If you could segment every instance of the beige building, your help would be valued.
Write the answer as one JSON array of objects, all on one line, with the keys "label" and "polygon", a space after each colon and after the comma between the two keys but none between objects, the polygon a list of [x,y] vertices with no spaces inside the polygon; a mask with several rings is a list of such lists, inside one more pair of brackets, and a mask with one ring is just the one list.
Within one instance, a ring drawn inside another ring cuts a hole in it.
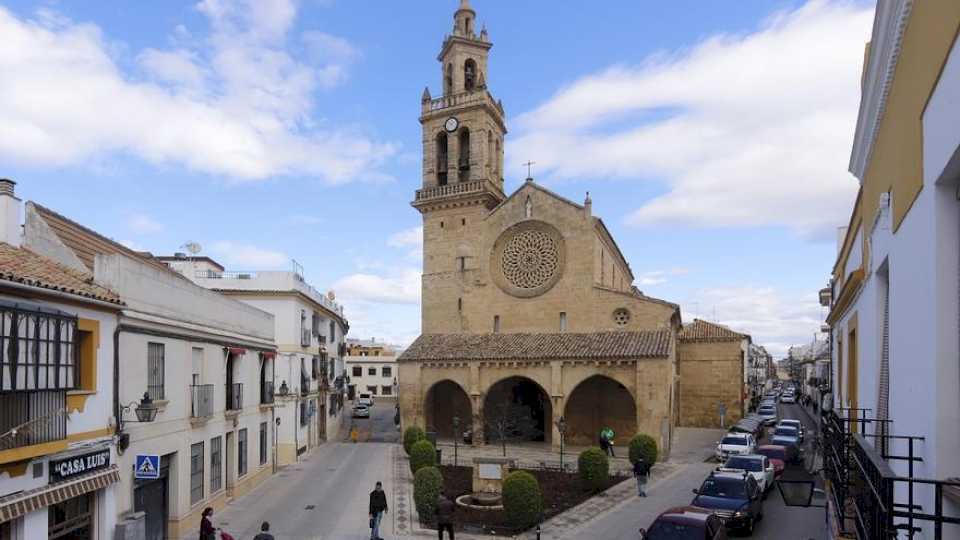
[{"label": "beige building", "polygon": [[741,419],[746,413],[748,392],[747,383],[745,379],[747,353],[751,338],[721,325],[695,319],[693,323],[684,326],[680,333],[678,372],[679,376],[679,393],[678,398],[680,406],[678,424],[683,426],[716,428],[729,426]]},{"label": "beige building", "polygon": [[[503,192],[503,142],[506,130],[503,106],[488,90],[487,61],[491,43],[485,29],[477,35],[475,11],[463,0],[455,13],[453,32],[445,38],[439,56],[444,94],[435,100],[426,89],[422,98],[423,178],[412,205],[423,215],[422,334],[398,360],[402,426],[421,425],[442,435],[452,435],[455,416],[463,429],[473,429],[475,440],[489,439],[505,410],[521,411],[533,424],[511,429],[515,437],[560,444],[559,420],[563,419],[568,443],[594,443],[602,426],[613,426],[620,442],[638,432],[651,434],[667,452],[677,416],[677,351],[681,319],[678,305],[644,295],[634,286],[632,270],[602,220],[593,215],[589,195],[581,205],[553,193],[529,179],[509,197]],[[734,394],[739,394],[743,380],[730,380]]]}]

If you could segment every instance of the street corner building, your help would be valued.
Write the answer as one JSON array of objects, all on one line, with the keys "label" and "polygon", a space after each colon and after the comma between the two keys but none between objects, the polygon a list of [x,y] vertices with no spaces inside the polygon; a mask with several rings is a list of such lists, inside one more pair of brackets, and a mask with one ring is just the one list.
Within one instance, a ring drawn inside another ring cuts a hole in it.
[{"label": "street corner building", "polygon": [[[523,437],[559,446],[562,424],[567,443],[595,444],[601,427],[613,427],[620,443],[640,432],[653,436],[666,455],[679,414],[678,397],[681,318],[679,305],[645,295],[634,286],[632,270],[602,220],[593,215],[589,194],[581,205],[545,189],[529,178],[510,197],[504,193],[503,160],[506,129],[504,107],[488,88],[488,54],[492,46],[486,27],[477,34],[476,12],[463,0],[454,15],[454,28],[443,42],[439,56],[443,95],[434,99],[426,88],[421,97],[422,185],[411,204],[423,215],[422,334],[398,360],[402,426],[419,425],[446,437],[453,434],[453,417],[480,442],[491,438],[494,423],[512,407],[533,419]],[[688,363],[687,375],[709,377],[710,362]],[[741,377],[723,378],[738,399],[743,386]],[[717,407],[713,394],[691,392],[690,399],[714,399],[698,408]],[[740,412],[740,406],[731,402],[730,410]]]}]

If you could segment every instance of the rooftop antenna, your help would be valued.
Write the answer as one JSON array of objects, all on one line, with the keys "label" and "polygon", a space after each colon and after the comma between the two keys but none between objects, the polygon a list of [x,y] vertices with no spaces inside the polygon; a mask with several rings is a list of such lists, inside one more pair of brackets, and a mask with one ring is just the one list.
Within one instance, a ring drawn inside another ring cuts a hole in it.
[{"label": "rooftop antenna", "polygon": [[196,242],[190,242],[185,243],[180,248],[186,249],[190,254],[194,256],[201,252],[202,248],[200,244]]}]

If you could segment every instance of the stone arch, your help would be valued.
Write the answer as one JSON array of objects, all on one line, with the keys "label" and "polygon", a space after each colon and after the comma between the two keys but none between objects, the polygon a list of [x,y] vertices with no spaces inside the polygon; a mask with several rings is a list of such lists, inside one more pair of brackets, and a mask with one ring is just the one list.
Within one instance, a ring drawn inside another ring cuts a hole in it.
[{"label": "stone arch", "polygon": [[539,383],[528,377],[516,375],[501,379],[491,385],[484,396],[483,405],[484,433],[485,441],[492,444],[500,440],[495,426],[499,419],[506,417],[512,418],[507,436],[510,442],[534,441],[551,442],[553,410],[550,396]]},{"label": "stone arch", "polygon": [[464,126],[460,128],[458,138],[458,165],[460,182],[469,180],[471,155],[471,134],[469,128]]},{"label": "stone arch", "polygon": [[472,58],[468,58],[464,63],[464,85],[466,91],[473,91],[476,85],[478,70],[476,62]]},{"label": "stone arch", "polygon": [[461,385],[450,379],[443,379],[433,384],[426,393],[424,403],[424,411],[426,431],[435,431],[441,438],[451,438],[456,435],[453,428],[453,417],[459,417],[460,432],[471,428],[473,423],[473,413],[470,399],[468,394]]},{"label": "stone arch", "polygon": [[567,397],[564,413],[567,429],[565,441],[569,444],[582,445],[597,445],[600,430],[604,427],[611,427],[615,433],[615,444],[624,445],[637,432],[637,410],[635,398],[627,387],[613,378],[599,374],[588,377],[579,383]]},{"label": "stone arch", "polygon": [[436,154],[436,173],[438,185],[446,185],[448,181],[448,154],[449,144],[447,134],[442,131],[437,134],[435,156]]}]

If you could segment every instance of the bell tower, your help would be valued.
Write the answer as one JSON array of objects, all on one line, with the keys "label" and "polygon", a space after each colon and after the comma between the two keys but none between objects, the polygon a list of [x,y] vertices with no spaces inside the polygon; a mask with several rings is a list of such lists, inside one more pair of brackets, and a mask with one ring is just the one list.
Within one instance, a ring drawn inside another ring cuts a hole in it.
[{"label": "bell tower", "polygon": [[[441,70],[441,96],[433,98],[428,87],[422,93],[420,122],[422,127],[422,184],[411,205],[422,213],[424,234],[423,263],[423,333],[461,331],[470,325],[462,317],[465,302],[469,301],[470,283],[479,264],[479,241],[483,217],[506,198],[503,192],[503,155],[506,130],[504,109],[488,89],[488,56],[492,45],[485,27],[477,32],[477,18],[469,0],[461,0],[453,18],[453,30],[444,38],[438,58]],[[443,321],[438,328],[431,321]]]}]

